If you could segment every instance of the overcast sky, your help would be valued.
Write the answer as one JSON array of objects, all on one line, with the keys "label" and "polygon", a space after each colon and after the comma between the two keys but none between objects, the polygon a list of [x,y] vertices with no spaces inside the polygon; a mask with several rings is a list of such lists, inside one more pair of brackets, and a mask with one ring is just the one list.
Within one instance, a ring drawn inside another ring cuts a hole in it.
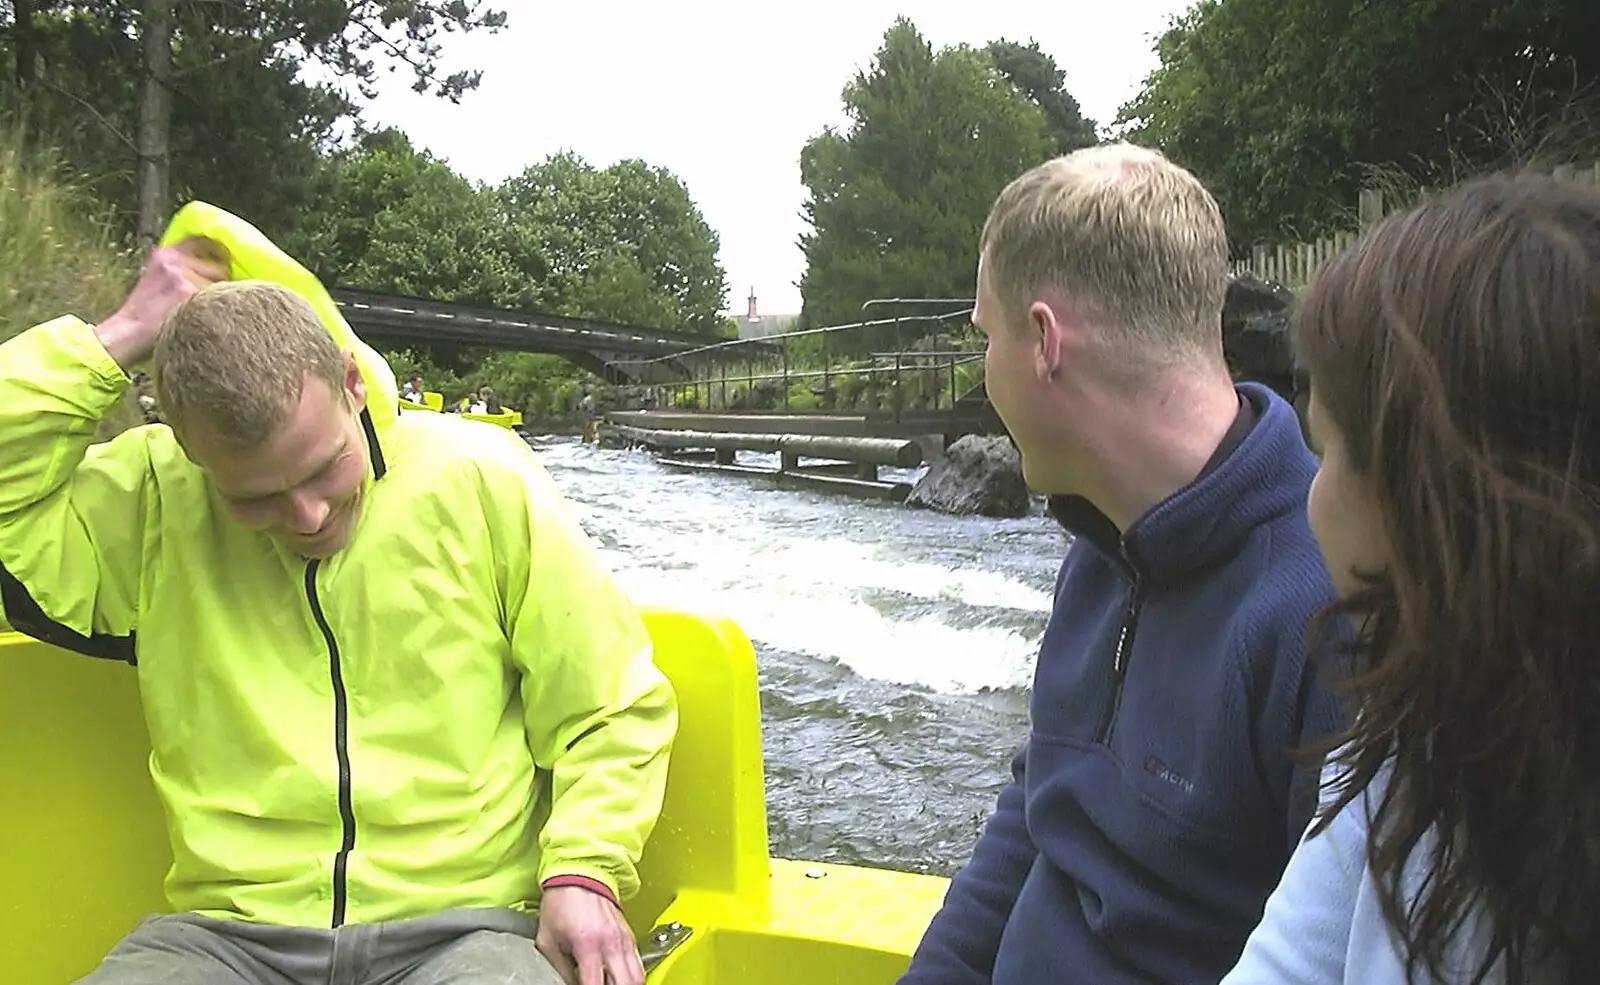
[{"label": "overcast sky", "polygon": [[678,174],[721,241],[721,258],[730,279],[729,309],[741,314],[753,288],[763,314],[797,313],[804,258],[796,242],[803,229],[798,155],[805,141],[829,124],[843,124],[840,91],[856,70],[867,66],[896,15],[906,14],[935,46],[1033,38],[1055,58],[1086,115],[1105,125],[1155,66],[1153,38],[1193,0],[985,0],[957,3],[940,0],[810,0],[804,4],[727,0],[551,2],[499,0],[509,25],[495,36],[448,37],[445,52],[448,68],[482,68],[483,84],[458,105],[410,93],[399,75],[366,113],[371,122],[395,125],[471,179],[496,182],[557,151],[573,150],[598,167],[634,156]]}]

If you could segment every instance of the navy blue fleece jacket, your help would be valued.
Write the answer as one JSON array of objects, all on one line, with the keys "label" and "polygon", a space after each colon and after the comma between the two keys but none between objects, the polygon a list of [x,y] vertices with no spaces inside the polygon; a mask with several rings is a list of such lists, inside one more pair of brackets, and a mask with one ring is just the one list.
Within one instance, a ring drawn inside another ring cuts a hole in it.
[{"label": "navy blue fleece jacket", "polygon": [[957,875],[900,985],[1133,985],[1214,985],[1234,965],[1315,806],[1316,767],[1301,768],[1288,752],[1339,724],[1338,708],[1304,657],[1308,619],[1332,597],[1331,585],[1304,513],[1315,464],[1292,408],[1267,388],[1243,382],[1240,420],[1198,479],[1138,519],[1124,534],[1082,499],[1055,503],[1057,516],[1077,537],[1061,569],[1031,696],[1031,731],[969,862]]}]

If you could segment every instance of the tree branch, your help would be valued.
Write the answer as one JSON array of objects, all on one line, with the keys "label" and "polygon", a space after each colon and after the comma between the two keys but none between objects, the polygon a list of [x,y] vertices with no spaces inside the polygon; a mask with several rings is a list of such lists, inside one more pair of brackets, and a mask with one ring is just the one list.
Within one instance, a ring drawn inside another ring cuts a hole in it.
[{"label": "tree branch", "polygon": [[211,69],[218,64],[240,56],[253,54],[263,61],[265,55],[279,45],[295,39],[297,33],[292,32],[262,39],[251,38],[244,44],[234,49],[220,52],[203,64],[194,64],[172,73],[172,79],[178,79],[193,74],[198,71]]},{"label": "tree branch", "polygon": [[77,95],[63,88],[47,78],[42,77],[37,80],[47,88],[74,101],[91,114],[98,123],[136,155],[140,152],[136,143],[112,124],[91,104]]},{"label": "tree branch", "polygon": [[366,33],[386,48],[392,56],[412,67],[419,77],[426,78],[431,84],[435,73],[428,70],[416,60],[403,48],[379,32],[364,20],[356,22]]}]

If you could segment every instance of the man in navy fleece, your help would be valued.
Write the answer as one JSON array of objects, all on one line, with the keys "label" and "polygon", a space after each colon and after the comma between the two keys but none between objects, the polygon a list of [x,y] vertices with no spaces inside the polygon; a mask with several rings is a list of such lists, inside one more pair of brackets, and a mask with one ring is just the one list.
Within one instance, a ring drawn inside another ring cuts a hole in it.
[{"label": "man in navy fleece", "polygon": [[1222,353],[1221,320],[1227,273],[1224,228],[1217,204],[1194,177],[1151,150],[1108,144],[1054,160],[1023,174],[1001,193],[982,232],[975,321],[988,337],[986,389],[1018,447],[1029,486],[1051,495],[1052,512],[1076,538],[1060,572],[1031,697],[1031,731],[969,863],[955,878],[900,985],[1215,984],[1237,959],[1315,806],[1316,772],[1289,755],[1339,723],[1336,701],[1319,687],[1303,650],[1307,620],[1333,593],[1303,510],[1315,467],[1293,409],[1266,387],[1232,381]]}]

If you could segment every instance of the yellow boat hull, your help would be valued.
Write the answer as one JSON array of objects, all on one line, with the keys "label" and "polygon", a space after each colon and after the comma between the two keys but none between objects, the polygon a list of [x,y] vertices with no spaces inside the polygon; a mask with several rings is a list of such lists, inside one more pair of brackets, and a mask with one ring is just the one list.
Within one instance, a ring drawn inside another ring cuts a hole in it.
[{"label": "yellow boat hull", "polygon": [[[652,610],[646,615],[656,647],[656,660],[679,694],[681,717],[662,816],[640,866],[644,887],[626,906],[631,925],[647,946],[652,928],[681,923],[688,935],[650,970],[650,985],[800,985],[889,985],[898,978],[944,894],[948,880],[902,872],[778,859],[769,857],[756,668],[751,643],[732,621]],[[13,633],[0,632],[0,900],[0,923],[8,985],[55,985],[81,977],[142,917],[167,910],[161,883],[170,863],[165,822],[148,776],[148,749],[133,669],[57,650]]]},{"label": "yellow boat hull", "polygon": [[[524,423],[521,411],[507,409],[498,414],[479,414],[463,412],[458,415],[462,418],[484,422],[511,429],[519,427]],[[423,391],[424,402],[420,404],[403,398],[398,399],[400,408],[407,411],[442,412],[443,406],[443,395],[433,391]]]},{"label": "yellow boat hull", "polygon": [[401,409],[422,410],[429,410],[442,413],[443,407],[443,394],[435,391],[423,391],[423,403],[416,403],[401,397],[397,399]]},{"label": "yellow boat hull", "polygon": [[465,419],[480,421],[507,428],[515,428],[524,423],[520,411],[508,410],[498,414],[478,414],[463,412],[459,416]]}]

